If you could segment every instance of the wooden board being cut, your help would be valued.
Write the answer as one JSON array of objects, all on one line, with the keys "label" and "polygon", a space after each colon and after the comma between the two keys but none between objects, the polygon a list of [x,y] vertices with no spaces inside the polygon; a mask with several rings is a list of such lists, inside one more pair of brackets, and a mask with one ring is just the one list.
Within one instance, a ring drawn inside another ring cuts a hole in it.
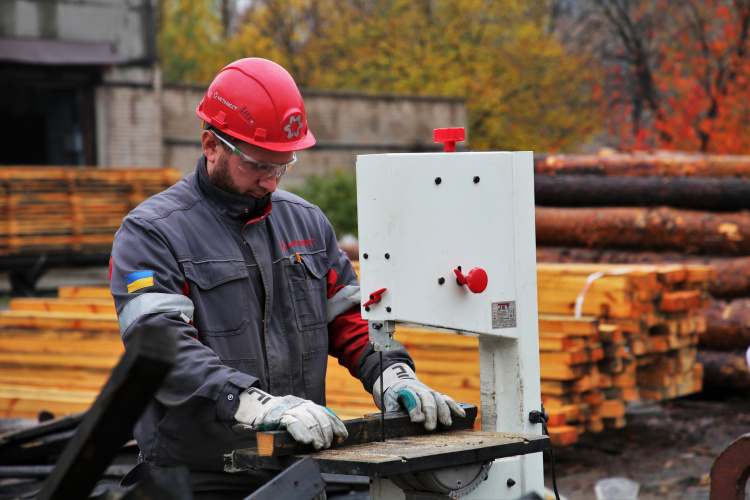
[{"label": "wooden board being cut", "polygon": [[289,457],[260,457],[255,449],[236,450],[225,456],[225,471],[237,473],[253,468],[282,469],[307,456],[313,459],[321,472],[376,477],[385,477],[396,474],[474,463],[544,451],[551,447],[548,436],[538,435],[516,434],[466,430],[446,433],[410,437],[355,445],[344,448],[326,450],[306,455],[296,455]]}]

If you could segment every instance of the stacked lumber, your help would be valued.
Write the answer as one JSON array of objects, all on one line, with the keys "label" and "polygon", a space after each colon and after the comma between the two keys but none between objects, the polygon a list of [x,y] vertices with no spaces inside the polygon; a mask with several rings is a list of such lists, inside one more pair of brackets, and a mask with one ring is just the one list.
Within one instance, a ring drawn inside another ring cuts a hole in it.
[{"label": "stacked lumber", "polygon": [[[701,366],[695,362],[698,337],[706,325],[700,310],[714,272],[707,266],[662,265],[622,266],[543,264],[538,265],[540,363],[542,398],[550,417],[549,428],[554,444],[570,444],[583,432],[595,432],[625,425],[625,406],[628,401],[668,399],[697,391],[701,388]],[[113,305],[107,287],[61,288],[56,299],[13,299],[10,310],[0,312],[0,417],[33,417],[43,409],[59,416],[79,412],[89,408],[123,351]],[[462,402],[480,406],[478,338],[397,326],[395,335],[414,357],[420,379],[431,387]],[[327,380],[327,406],[347,420],[378,411],[369,393],[334,358],[329,358]],[[574,315],[576,301],[592,273],[610,272],[590,282],[583,297],[580,318]]]},{"label": "stacked lumber", "polygon": [[705,366],[704,384],[705,390],[733,389],[750,394],[750,376],[744,354],[750,343],[750,198],[750,157],[659,152],[652,154],[625,154],[605,152],[597,155],[548,155],[535,157],[535,183],[538,262],[597,263],[662,263],[703,264],[715,266],[718,274],[708,289],[712,298],[704,303],[705,329],[700,338],[697,359]]},{"label": "stacked lumber", "polygon": [[108,252],[111,248],[114,234],[119,227],[123,216],[148,197],[165,189],[181,179],[180,170],[172,168],[125,168],[111,169],[43,166],[37,167],[0,167],[0,256],[54,252]]},{"label": "stacked lumber", "polygon": [[47,411],[57,416],[74,414],[88,409],[95,400],[124,351],[113,301],[108,289],[103,287],[60,288],[58,298],[44,299],[11,299],[9,310],[0,311],[0,418],[36,418],[40,412]]},{"label": "stacked lumber", "polygon": [[699,392],[702,386],[702,366],[695,362],[699,337],[707,325],[701,309],[708,296],[707,289],[716,272],[710,266],[660,265],[619,266],[595,264],[541,264],[537,265],[542,400],[550,416],[548,427],[554,442],[568,444],[577,441],[578,434],[625,426],[626,403],[637,401],[660,401]]}]

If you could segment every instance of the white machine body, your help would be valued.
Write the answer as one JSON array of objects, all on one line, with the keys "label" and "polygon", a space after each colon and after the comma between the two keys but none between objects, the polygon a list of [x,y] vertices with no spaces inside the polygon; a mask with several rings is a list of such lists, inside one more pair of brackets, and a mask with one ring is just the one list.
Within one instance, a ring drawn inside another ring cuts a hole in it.
[{"label": "white machine body", "polygon": [[[529,152],[391,154],[358,156],[357,165],[360,282],[363,304],[376,292],[385,289],[377,300],[362,308],[362,317],[371,323],[397,323],[479,337],[482,430],[526,434],[541,434],[541,425],[529,423],[529,413],[541,407],[538,339],[533,174],[533,154]],[[531,491],[544,495],[543,457],[538,453],[494,461],[488,480],[466,498],[516,499]],[[486,288],[477,294],[457,282],[456,268],[465,276],[476,267],[486,272]],[[374,499],[396,498],[393,485],[382,479],[374,482],[370,495]]]}]

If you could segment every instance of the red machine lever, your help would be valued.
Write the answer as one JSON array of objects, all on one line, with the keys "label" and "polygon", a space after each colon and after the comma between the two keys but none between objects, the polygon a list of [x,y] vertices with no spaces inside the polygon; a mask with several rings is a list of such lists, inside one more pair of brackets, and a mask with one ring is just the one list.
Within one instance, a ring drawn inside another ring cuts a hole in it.
[{"label": "red machine lever", "polygon": [[382,297],[381,297],[383,293],[387,290],[386,288],[382,288],[382,289],[376,291],[369,295],[370,300],[363,304],[363,307],[366,307],[372,304],[380,302]]},{"label": "red machine lever", "polygon": [[437,143],[443,142],[444,146],[444,152],[455,152],[456,148],[455,149],[456,142],[460,142],[465,140],[465,129],[461,127],[459,128],[450,128],[434,129],[433,134],[434,142]]},{"label": "red machine lever", "polygon": [[465,277],[459,268],[454,270],[457,277],[457,281],[459,285],[466,285],[473,294],[482,293],[486,288],[488,284],[488,277],[486,272],[480,268],[476,267],[471,269]]}]

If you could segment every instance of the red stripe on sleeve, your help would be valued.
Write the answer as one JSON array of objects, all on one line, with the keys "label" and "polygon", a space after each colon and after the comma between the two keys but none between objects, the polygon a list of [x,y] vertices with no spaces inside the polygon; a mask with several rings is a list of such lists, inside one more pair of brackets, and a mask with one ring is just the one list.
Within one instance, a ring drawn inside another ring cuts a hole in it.
[{"label": "red stripe on sleeve", "polygon": [[330,300],[339,290],[343,288],[343,284],[338,286],[336,284],[338,280],[338,275],[334,269],[330,269],[327,276],[327,296]]},{"label": "red stripe on sleeve", "polygon": [[362,319],[359,305],[356,305],[337,317],[329,326],[329,354],[335,357],[339,360],[339,364],[347,368],[352,375],[356,377],[356,365],[363,351],[369,342],[368,326],[366,321]]}]

